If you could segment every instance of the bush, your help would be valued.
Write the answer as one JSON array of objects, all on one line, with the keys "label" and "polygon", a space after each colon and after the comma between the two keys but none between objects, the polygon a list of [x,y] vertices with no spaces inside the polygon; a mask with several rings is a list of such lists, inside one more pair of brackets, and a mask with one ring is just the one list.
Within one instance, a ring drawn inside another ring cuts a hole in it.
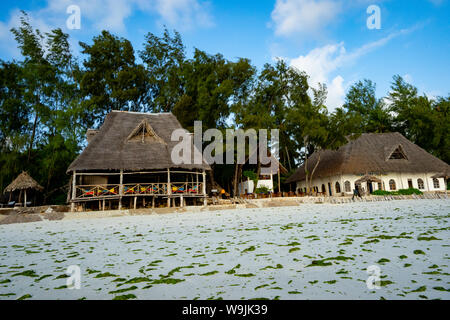
[{"label": "bush", "polygon": [[258,188],[256,188],[255,191],[256,194],[268,194],[270,191],[270,189],[264,186]]},{"label": "bush", "polygon": [[381,195],[379,196],[386,195],[390,195],[391,193],[391,192],[383,190],[377,190],[373,192],[372,195]]},{"label": "bush", "polygon": [[386,195],[410,195],[415,194],[420,195],[424,194],[419,190],[414,188],[410,188],[408,189],[399,189],[401,190],[391,192],[383,190],[377,190],[372,193],[372,195],[381,195],[379,196]]}]

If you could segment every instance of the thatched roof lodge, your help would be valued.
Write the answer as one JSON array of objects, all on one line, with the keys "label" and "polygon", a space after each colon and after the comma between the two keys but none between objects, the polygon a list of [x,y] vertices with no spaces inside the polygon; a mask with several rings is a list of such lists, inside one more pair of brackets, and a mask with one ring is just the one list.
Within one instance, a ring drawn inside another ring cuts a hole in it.
[{"label": "thatched roof lodge", "polygon": [[[443,177],[434,177],[435,175],[448,171],[448,164],[437,158],[407,139],[399,133],[365,133],[336,150],[325,150],[321,151],[319,163],[314,174],[311,186],[315,192],[326,195],[339,195],[352,194],[356,183],[370,193],[376,190],[384,190],[391,191],[400,189],[415,188],[425,192],[446,191],[446,186]],[[306,177],[305,168],[303,164],[293,175],[287,179],[285,183],[296,183],[296,190],[301,193],[306,192]],[[308,172],[312,171],[318,160],[318,153],[313,153],[308,160]]]},{"label": "thatched roof lodge", "polygon": [[44,188],[37,183],[27,172],[24,171],[4,189],[4,193],[9,192],[11,201],[11,196],[15,191],[19,191],[19,203],[22,199],[22,192],[24,195],[24,206],[27,207],[27,191],[35,190],[38,191],[43,191]]},{"label": "thatched roof lodge", "polygon": [[135,208],[138,204],[145,207],[151,205],[160,204],[163,200],[169,207],[172,200],[178,199],[181,206],[188,200],[195,202],[197,198],[206,201],[206,170],[210,170],[209,165],[204,162],[200,164],[173,164],[171,157],[172,150],[178,142],[171,142],[172,131],[183,128],[172,113],[145,113],[114,111],[107,115],[103,124],[99,130],[88,130],[87,135],[88,145],[69,167],[67,172],[72,175],[69,198],[74,211],[76,205],[98,204],[98,209],[105,209],[105,204],[112,208],[122,208],[123,204]]}]

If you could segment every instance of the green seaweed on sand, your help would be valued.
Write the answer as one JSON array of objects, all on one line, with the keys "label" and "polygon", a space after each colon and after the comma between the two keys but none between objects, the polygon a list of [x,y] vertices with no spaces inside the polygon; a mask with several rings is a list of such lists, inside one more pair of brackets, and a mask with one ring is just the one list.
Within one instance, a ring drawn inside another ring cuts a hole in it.
[{"label": "green seaweed on sand", "polygon": [[331,266],[332,264],[331,262],[327,262],[323,260],[314,260],[311,262],[312,263],[306,266],[307,267],[324,266]]},{"label": "green seaweed on sand", "polygon": [[120,295],[113,298],[112,300],[125,300],[136,299],[136,296],[133,294],[129,294],[125,295]]},{"label": "green seaweed on sand", "polygon": [[242,251],[241,253],[244,253],[254,251],[256,250],[255,246],[251,246],[247,248]]},{"label": "green seaweed on sand", "polygon": [[231,269],[225,272],[227,274],[234,274],[236,273],[235,269],[238,269],[242,266],[239,264],[237,265]]},{"label": "green seaweed on sand", "polygon": [[185,279],[184,279],[166,278],[164,279],[160,279],[154,280],[153,279],[152,284],[177,284],[177,283],[185,281]]},{"label": "green seaweed on sand", "polygon": [[95,276],[95,278],[99,278],[112,277],[116,277],[118,276],[111,273],[107,272],[104,273],[100,273]]},{"label": "green seaweed on sand", "polygon": [[121,293],[137,289],[137,286],[131,286],[131,287],[120,289],[108,292],[111,294],[114,294]]},{"label": "green seaweed on sand", "polygon": [[376,263],[383,264],[389,262],[390,262],[390,260],[386,258],[382,258]]},{"label": "green seaweed on sand", "polygon": [[33,270],[28,270],[18,273],[12,275],[13,277],[20,276],[37,277],[39,276],[35,273],[35,271]]},{"label": "green seaweed on sand", "polygon": [[438,238],[437,238],[433,236],[429,237],[420,236],[416,239],[419,241],[426,241],[439,240],[443,240]]},{"label": "green seaweed on sand", "polygon": [[198,275],[202,276],[208,276],[213,275],[218,273],[220,272],[215,270],[213,271],[208,272],[201,274]]}]

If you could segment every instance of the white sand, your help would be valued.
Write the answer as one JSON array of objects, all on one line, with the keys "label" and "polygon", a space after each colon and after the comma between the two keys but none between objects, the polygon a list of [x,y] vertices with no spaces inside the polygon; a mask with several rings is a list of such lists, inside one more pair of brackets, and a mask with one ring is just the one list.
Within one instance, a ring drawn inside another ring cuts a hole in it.
[{"label": "white sand", "polygon": [[[328,204],[313,204],[294,207],[245,209],[220,211],[119,217],[97,219],[50,221],[0,226],[0,299],[16,299],[29,293],[32,299],[111,299],[119,295],[133,294],[139,299],[204,299],[213,298],[234,299],[264,298],[297,299],[433,299],[450,299],[449,255],[450,251],[450,200],[410,200],[336,205]],[[54,289],[66,285],[66,279],[56,277],[64,275],[69,265],[79,265],[82,271],[81,290]],[[383,285],[379,290],[369,290],[366,285],[367,269],[371,265],[380,266]],[[348,260],[323,260],[328,266],[309,266],[312,261],[334,257]],[[159,279],[177,279],[184,280],[175,284],[153,282]],[[14,275],[28,270],[33,271],[36,277]],[[143,277],[144,282],[124,283],[134,277]],[[109,293],[116,290],[131,288],[138,287],[122,293]],[[115,275],[108,277],[96,278],[101,272]],[[414,250],[421,250],[425,254],[415,254]],[[226,272],[239,265],[234,272]],[[419,236],[430,240],[418,240]],[[88,274],[88,270],[100,271]],[[379,262],[383,258],[390,262]]]}]

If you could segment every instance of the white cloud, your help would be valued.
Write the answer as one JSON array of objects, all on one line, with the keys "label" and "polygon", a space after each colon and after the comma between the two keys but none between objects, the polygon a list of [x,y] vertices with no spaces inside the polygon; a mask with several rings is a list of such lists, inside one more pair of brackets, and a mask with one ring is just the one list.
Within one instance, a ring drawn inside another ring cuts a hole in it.
[{"label": "white cloud", "polygon": [[300,70],[304,71],[310,76],[309,83],[311,87],[317,88],[319,82],[327,85],[328,89],[327,106],[332,110],[343,105],[344,99],[345,91],[349,84],[345,82],[344,78],[340,75],[334,75],[341,68],[352,64],[360,57],[378,48],[383,46],[396,37],[414,30],[416,27],[399,31],[391,34],[379,40],[368,43],[348,53],[343,42],[336,44],[328,45],[311,50],[309,53],[290,60],[290,65]]},{"label": "white cloud", "polygon": [[271,15],[275,30],[275,34],[278,35],[286,36],[298,33],[319,33],[327,25],[332,22],[341,10],[341,1],[325,0],[277,0]]},{"label": "white cloud", "polygon": [[209,4],[205,2],[201,3],[196,0],[155,0],[154,8],[161,17],[161,22],[175,27],[188,28],[195,26],[202,26],[209,27],[213,25],[211,17],[208,10]]},{"label": "white cloud", "polygon": [[[209,3],[202,0],[76,0],[47,0],[45,7],[27,12],[33,26],[44,32],[48,32],[55,28],[61,28],[66,32],[71,32],[71,43],[75,44],[74,49],[77,50],[77,36],[80,32],[86,35],[91,35],[105,29],[117,34],[126,36],[127,32],[132,31],[126,29],[126,20],[136,12],[148,15],[150,21],[160,26],[166,25],[170,28],[175,28],[181,32],[199,27],[208,27],[213,25],[212,19],[209,8]],[[10,12],[9,17],[6,21],[0,21],[0,49],[11,56],[18,58],[20,54],[10,29],[19,26],[21,13],[19,9],[15,9]],[[81,31],[66,30],[66,21],[70,15],[65,11],[72,4],[79,5],[81,13]]]}]

